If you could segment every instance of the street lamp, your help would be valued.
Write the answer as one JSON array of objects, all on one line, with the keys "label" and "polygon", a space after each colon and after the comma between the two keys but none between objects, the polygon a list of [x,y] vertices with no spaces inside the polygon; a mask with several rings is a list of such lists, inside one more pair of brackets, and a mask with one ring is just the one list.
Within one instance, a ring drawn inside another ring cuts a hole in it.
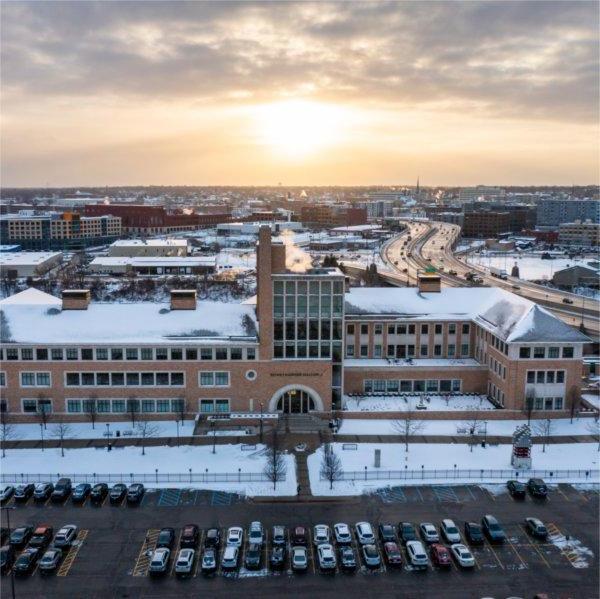
[{"label": "street lamp", "polygon": [[106,423],[107,433],[106,432],[107,440],[107,451],[111,451],[110,438],[110,423]]},{"label": "street lamp", "polygon": [[41,440],[41,450],[43,453],[44,449],[44,439],[43,424],[41,423],[40,422]]},{"label": "street lamp", "polygon": [[[2,511],[6,511],[7,522],[8,534],[9,539],[11,534],[10,519],[10,511],[16,508],[11,506],[1,507]],[[15,593],[14,572],[14,568],[10,568],[11,580],[11,593],[12,599],[15,599]]]}]

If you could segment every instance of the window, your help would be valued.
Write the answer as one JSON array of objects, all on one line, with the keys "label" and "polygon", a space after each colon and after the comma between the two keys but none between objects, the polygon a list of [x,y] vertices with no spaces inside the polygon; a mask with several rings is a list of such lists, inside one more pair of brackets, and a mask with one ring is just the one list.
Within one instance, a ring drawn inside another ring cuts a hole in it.
[{"label": "window", "polygon": [[556,372],[556,382],[561,384],[564,383],[564,371],[561,370]]},{"label": "window", "polygon": [[133,373],[126,373],[126,385],[129,386],[139,386],[140,382],[140,373],[135,372]]},{"label": "window", "polygon": [[67,348],[66,351],[66,359],[69,360],[78,360],[79,356],[78,355],[78,350],[75,348]]},{"label": "window", "polygon": [[548,350],[548,358],[552,359],[553,358],[559,358],[559,348],[557,347],[549,347]]},{"label": "window", "polygon": [[81,400],[67,400],[67,412],[70,413],[80,413],[82,409],[81,402]]},{"label": "window", "polygon": [[428,353],[428,345],[424,344],[420,346],[420,356],[425,357],[427,357]]},{"label": "window", "polygon": [[156,381],[156,385],[159,386],[168,386],[169,384],[169,373],[165,372],[157,372],[159,373],[155,373]]},{"label": "window", "polygon": [[106,348],[97,348],[96,351],[96,360],[108,360],[108,349]]},{"label": "window", "polygon": [[26,399],[22,401],[23,411],[25,413],[37,413],[37,401],[33,399]]},{"label": "window", "polygon": [[227,348],[216,348],[216,354],[215,359],[218,360],[226,360],[228,359],[227,352]]},{"label": "window", "polygon": [[382,345],[378,344],[374,346],[374,357],[377,358],[381,358],[382,356]]},{"label": "window", "polygon": [[448,357],[454,357],[455,355],[456,350],[456,346],[453,344],[449,344],[447,348],[447,353]]},{"label": "window", "polygon": [[212,360],[213,358],[213,352],[212,348],[201,348],[200,351],[200,359],[203,360]]},{"label": "window", "polygon": [[112,400],[112,412],[115,413],[124,413],[126,410],[126,404],[125,400]]},{"label": "window", "polygon": [[81,351],[81,359],[84,360],[93,360],[93,349],[89,348],[82,348]]},{"label": "window", "polygon": [[203,413],[209,413],[214,411],[214,400],[208,399],[201,399],[200,402],[200,412]]},{"label": "window", "polygon": [[554,401],[554,409],[557,410],[561,410],[563,407],[563,398],[561,397],[556,397]]},{"label": "window", "polygon": [[388,392],[393,392],[395,393],[399,391],[399,381],[397,380],[388,380],[386,386],[387,393]]},{"label": "window", "polygon": [[400,382],[400,391],[403,392],[412,392],[412,381],[410,380],[403,380],[401,381]]},{"label": "window", "polygon": [[442,333],[443,327],[442,329],[442,324],[435,324],[435,331],[434,331],[436,335],[441,335]]},{"label": "window", "polygon": [[110,411],[110,400],[98,400],[97,403],[97,412],[100,413],[109,413]]},{"label": "window", "polygon": [[215,411],[220,413],[229,412],[229,400],[225,399],[218,399],[216,400],[215,401]]},{"label": "window", "polygon": [[529,347],[520,347],[519,352],[519,358],[526,359],[530,358],[530,351],[531,351]]},{"label": "window", "polygon": [[438,380],[427,380],[427,384],[426,388],[427,392],[437,392],[438,390]]},{"label": "window", "polygon": [[168,358],[168,349],[166,348],[156,348],[155,352],[156,354],[156,360],[167,360]]},{"label": "window", "polygon": [[198,352],[197,349],[193,348],[187,348],[185,352],[186,361],[187,360],[197,360],[198,356]]},{"label": "window", "polygon": [[452,380],[440,380],[440,392],[450,392],[452,388],[451,383],[452,385]]},{"label": "window", "polygon": [[536,383],[544,383],[545,381],[545,371],[537,371],[536,374]]},{"label": "window", "polygon": [[6,356],[7,360],[18,360],[18,349],[14,348],[7,348],[6,352]]},{"label": "window", "polygon": [[143,399],[141,403],[143,413],[147,413],[154,412],[155,410],[155,404],[154,400]]},{"label": "window", "polygon": [[468,357],[469,353],[469,344],[461,344],[461,356],[464,357]]},{"label": "window", "polygon": [[429,330],[428,328],[428,324],[422,324],[421,327],[421,335],[427,335]]},{"label": "window", "polygon": [[24,360],[33,360],[33,349],[29,348],[22,348],[21,351],[21,359]]},{"label": "window", "polygon": [[405,335],[407,332],[407,326],[404,324],[402,324],[397,326],[397,331],[399,335]]},{"label": "window", "polygon": [[100,372],[96,373],[96,384],[99,386],[109,386],[110,384],[110,373],[106,372]]},{"label": "window", "polygon": [[547,397],[549,398],[544,398],[544,410],[552,410],[553,406],[553,398],[551,397]]},{"label": "window", "polygon": [[111,360],[115,361],[116,360],[122,360],[123,358],[123,352],[122,348],[111,348]]},{"label": "window", "polygon": [[141,385],[144,386],[153,386],[154,384],[154,373],[152,372],[145,372],[141,373]]},{"label": "window", "polygon": [[368,357],[368,345],[361,345],[360,348],[360,356],[363,357]]},{"label": "window", "polygon": [[142,348],[141,351],[141,359],[144,360],[153,360],[153,349],[151,348]]},{"label": "window", "polygon": [[387,330],[388,335],[394,335],[395,333],[395,326],[393,325],[388,325]]},{"label": "window", "polygon": [[372,392],[373,388],[373,381],[368,379],[363,380],[364,390],[365,393],[369,393]]},{"label": "window", "polygon": [[574,356],[574,348],[572,347],[563,347],[562,352],[562,357],[565,358],[573,358]]},{"label": "window", "polygon": [[170,404],[169,400],[157,400],[156,403],[156,411],[160,413],[169,412],[170,410]]},{"label": "window", "polygon": [[201,372],[200,375],[200,386],[214,386],[214,373],[212,372]]},{"label": "window", "polygon": [[5,387],[6,385],[6,377],[5,372],[0,372],[0,387]]},{"label": "window", "polygon": [[381,324],[375,324],[374,327],[374,335],[382,335],[383,333],[383,325]]},{"label": "window", "polygon": [[231,360],[241,360],[242,358],[242,348],[239,348],[235,347],[230,349],[230,356]]},{"label": "window", "polygon": [[184,373],[182,372],[174,372],[170,373],[170,385],[173,386],[180,386],[184,385]]},{"label": "window", "polygon": [[138,349],[136,348],[127,348],[126,351],[126,359],[129,360],[138,360]]},{"label": "window", "polygon": [[69,386],[79,386],[80,384],[80,378],[79,373],[66,373],[66,385]]},{"label": "window", "polygon": [[412,324],[411,323],[408,327],[408,334],[410,335],[414,335],[416,330],[416,325]]},{"label": "window", "polygon": [[255,360],[256,358],[256,352],[255,348],[247,348],[246,351],[246,356],[247,360]]},{"label": "window", "polygon": [[459,379],[456,379],[452,380],[452,391],[455,392],[460,392],[461,390],[461,380]]},{"label": "window", "polygon": [[374,387],[374,391],[377,392],[385,392],[386,388],[386,381],[381,379],[377,379],[373,381]]},{"label": "window", "polygon": [[21,374],[21,387],[35,386],[35,373],[32,373],[24,372],[22,373]]},{"label": "window", "polygon": [[95,384],[95,377],[94,373],[90,372],[85,372],[81,374],[81,384],[84,386],[94,386]]},{"label": "window", "polygon": [[543,398],[539,397],[536,397],[535,400],[534,405],[534,409],[537,410],[541,410],[543,406]]},{"label": "window", "polygon": [[456,324],[454,323],[450,323],[448,326],[448,333],[449,335],[453,335],[456,334]]},{"label": "window", "polygon": [[125,373],[112,373],[111,376],[111,385],[114,386],[124,386],[125,379],[124,374]]},{"label": "window", "polygon": [[534,347],[534,351],[533,355],[534,359],[543,359],[545,356],[545,348],[543,347]]},{"label": "window", "polygon": [[470,325],[467,323],[463,323],[462,326],[462,334],[464,335],[468,335],[470,332]]},{"label": "window", "polygon": [[51,387],[51,380],[50,373],[44,372],[21,372],[21,387]]},{"label": "window", "polygon": [[215,386],[229,386],[229,372],[216,372],[215,375]]},{"label": "window", "polygon": [[40,348],[36,349],[36,360],[48,360],[48,349],[44,348]]},{"label": "window", "polygon": [[186,408],[184,399],[173,399],[175,400],[171,400],[171,411],[180,413],[184,413]]},{"label": "window", "polygon": [[354,357],[354,345],[348,345],[346,348],[346,356],[349,357]]},{"label": "window", "polygon": [[354,335],[354,324],[348,324],[346,330],[346,334],[349,335]]},{"label": "window", "polygon": [[442,346],[438,344],[437,344],[435,345],[434,346],[434,356],[441,356],[442,354]]},{"label": "window", "polygon": [[549,383],[554,383],[555,378],[555,374],[554,371],[547,371],[546,376],[546,382]]},{"label": "window", "polygon": [[425,390],[425,381],[423,380],[414,380],[413,382],[413,386],[414,392],[424,392]]},{"label": "window", "polygon": [[63,360],[63,352],[62,348],[55,348],[51,350],[51,359],[54,360]]},{"label": "window", "polygon": [[527,377],[526,379],[527,383],[535,383],[535,371],[527,371]]},{"label": "window", "polygon": [[369,329],[368,324],[361,324],[360,327],[360,331],[361,335],[368,335],[369,333]]}]

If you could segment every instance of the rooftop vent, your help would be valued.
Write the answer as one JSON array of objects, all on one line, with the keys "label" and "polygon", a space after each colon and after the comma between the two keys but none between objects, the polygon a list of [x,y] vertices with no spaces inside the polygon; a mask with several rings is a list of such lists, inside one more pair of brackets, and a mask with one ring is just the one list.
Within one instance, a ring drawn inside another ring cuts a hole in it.
[{"label": "rooftop vent", "polygon": [[87,310],[91,299],[90,291],[85,289],[75,289],[71,290],[62,290],[62,310]]},{"label": "rooftop vent", "polygon": [[438,274],[430,273],[422,273],[418,275],[418,284],[419,292],[423,293],[426,292],[430,292],[439,293],[441,290],[441,278]]},{"label": "rooftop vent", "polygon": [[196,290],[189,290],[185,289],[183,290],[171,290],[170,295],[170,304],[171,310],[196,310]]}]

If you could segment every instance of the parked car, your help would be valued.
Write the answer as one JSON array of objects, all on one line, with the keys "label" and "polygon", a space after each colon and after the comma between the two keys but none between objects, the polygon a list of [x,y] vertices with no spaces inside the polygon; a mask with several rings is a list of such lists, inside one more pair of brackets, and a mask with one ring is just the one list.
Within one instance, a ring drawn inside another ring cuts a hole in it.
[{"label": "parked car", "polygon": [[92,488],[90,494],[90,500],[95,503],[102,503],[106,497],[108,493],[108,483],[96,483]]},{"label": "parked car", "polygon": [[15,556],[15,551],[13,545],[5,545],[0,548],[0,573],[4,574],[9,571],[12,566],[14,562]]},{"label": "parked car", "polygon": [[378,528],[379,533],[379,537],[382,543],[390,542],[395,543],[397,539],[396,538],[396,534],[394,526],[391,524],[381,523]]},{"label": "parked car", "polygon": [[0,492],[0,502],[4,503],[8,501],[13,495],[15,491],[15,487],[11,485],[5,485]]},{"label": "parked car", "polygon": [[435,526],[431,523],[420,523],[419,528],[421,537],[427,544],[434,543],[439,543],[439,535]]},{"label": "parked car", "polygon": [[358,542],[362,545],[373,544],[375,540],[375,536],[372,529],[371,525],[367,522],[360,522],[356,524],[355,530]]},{"label": "parked car", "polygon": [[40,551],[37,549],[28,547],[21,553],[15,562],[13,568],[15,574],[21,576],[28,575],[34,568],[38,560]]},{"label": "parked car", "polygon": [[91,491],[91,484],[87,483],[81,483],[76,485],[72,492],[71,498],[73,503],[82,503],[86,500],[89,495]]},{"label": "parked car", "polygon": [[36,486],[32,483],[28,483],[26,484],[22,484],[17,486],[14,493],[14,498],[16,502],[25,502],[29,500],[32,496]]},{"label": "parked car", "polygon": [[145,490],[143,483],[134,483],[129,486],[127,491],[126,498],[128,504],[139,504],[144,496]]},{"label": "parked car", "polygon": [[406,546],[407,555],[411,566],[416,569],[427,569],[429,561],[423,545],[420,541],[414,540],[410,541],[407,541]]},{"label": "parked car", "polygon": [[409,541],[417,540],[416,530],[413,524],[409,522],[400,522],[398,526],[398,532],[401,540],[404,545]]},{"label": "parked car", "polygon": [[475,565],[475,560],[472,554],[469,550],[464,544],[460,543],[455,543],[457,544],[452,544],[450,549],[452,554],[459,565],[463,568],[473,568]]},{"label": "parked car", "polygon": [[533,497],[546,499],[548,491],[547,487],[545,483],[542,479],[538,478],[533,478],[528,480],[527,486],[530,493]]},{"label": "parked car", "polygon": [[117,483],[110,489],[109,494],[109,500],[112,504],[116,504],[121,503],[127,493],[127,486],[122,483]]},{"label": "parked car", "polygon": [[243,537],[244,535],[242,527],[230,527],[227,532],[227,538],[226,542],[227,546],[241,547],[243,543]]},{"label": "parked car", "polygon": [[500,543],[504,541],[506,536],[497,519],[492,515],[485,515],[482,519],[482,529],[484,533],[492,543],[496,542]]},{"label": "parked car", "polygon": [[282,545],[286,545],[286,530],[284,526],[280,525],[274,525],[272,531],[272,544],[275,546]]},{"label": "parked car", "polygon": [[165,548],[172,549],[175,541],[175,532],[173,528],[168,527],[160,530],[157,539],[156,544],[156,548]]},{"label": "parked car", "polygon": [[527,531],[533,536],[542,540],[544,540],[547,538],[548,534],[547,528],[545,526],[542,521],[537,518],[529,517],[525,519]]},{"label": "parked car", "polygon": [[393,567],[397,567],[402,565],[402,557],[401,552],[396,542],[387,541],[383,544],[383,548],[386,561],[389,566]]},{"label": "parked car", "polygon": [[70,494],[72,489],[72,484],[70,478],[63,477],[58,480],[51,495],[51,500],[57,502],[66,500]]},{"label": "parked car", "polygon": [[49,548],[43,555],[39,561],[38,567],[42,573],[48,573],[52,572],[57,569],[59,565],[63,555],[61,549],[57,548]]},{"label": "parked car", "polygon": [[334,533],[335,539],[338,544],[348,544],[352,542],[352,538],[350,528],[347,524],[343,523],[336,523],[333,528],[334,528]]},{"label": "parked car", "polygon": [[466,522],[464,526],[465,537],[470,544],[475,545],[480,545],[484,543],[484,537],[481,526],[479,524],[472,522]]},{"label": "parked car", "polygon": [[244,562],[247,569],[260,569],[261,565],[262,549],[262,545],[257,543],[250,543],[246,551],[245,558]]},{"label": "parked car", "polygon": [[184,526],[181,533],[180,544],[180,548],[196,548],[198,544],[199,538],[199,528],[194,524],[189,524]]},{"label": "parked car", "polygon": [[217,555],[215,547],[207,547],[203,552],[201,568],[203,573],[211,573],[216,571],[217,565]]},{"label": "parked car", "polygon": [[449,550],[443,545],[434,543],[430,547],[430,554],[431,560],[433,564],[439,567],[451,567],[451,558]]},{"label": "parked car", "polygon": [[219,528],[211,528],[207,530],[206,535],[204,539],[204,546],[207,548],[219,548],[221,543],[221,534]]},{"label": "parked car", "polygon": [[238,565],[239,553],[239,547],[232,545],[227,545],[223,553],[221,565],[224,570],[231,570],[236,569]]},{"label": "parked car", "polygon": [[38,526],[34,531],[29,541],[29,547],[35,548],[40,550],[40,552],[46,549],[51,542],[53,537],[53,528],[44,524],[43,526]]},{"label": "parked car", "polygon": [[365,565],[369,568],[377,568],[381,566],[381,558],[378,550],[376,544],[364,544],[361,548]]},{"label": "parked car", "polygon": [[51,483],[37,483],[33,492],[33,499],[36,501],[48,501],[54,490],[54,485]]},{"label": "parked car", "polygon": [[317,550],[317,554],[319,566],[322,571],[335,571],[336,565],[336,558],[335,553],[331,544],[327,543],[323,543],[318,545]]},{"label": "parked car", "polygon": [[457,543],[461,543],[462,539],[459,530],[455,524],[452,519],[443,519],[441,525],[441,531],[443,536],[449,544]]},{"label": "parked car", "polygon": [[78,529],[76,525],[69,524],[64,526],[60,528],[55,537],[53,543],[54,547],[61,548],[70,547],[75,540],[77,536]]},{"label": "parked car", "polygon": [[264,535],[262,523],[255,521],[250,524],[248,536],[248,542],[252,544],[262,545],[264,541]]},{"label": "parked car", "polygon": [[175,573],[181,576],[186,575],[190,575],[192,572],[195,557],[195,553],[194,549],[188,548],[184,548],[179,550],[176,560],[175,565]]},{"label": "parked car", "polygon": [[152,555],[149,567],[149,571],[150,575],[159,575],[164,574],[167,572],[169,564],[171,552],[169,548],[164,547],[160,547],[155,549]]},{"label": "parked car", "polygon": [[354,551],[352,547],[348,545],[344,545],[339,548],[339,559],[341,568],[348,571],[352,571],[356,569],[357,565],[356,558]]},{"label": "parked car", "polygon": [[275,570],[283,568],[285,565],[286,550],[285,545],[278,544],[272,547],[269,559],[270,567]]},{"label": "parked car", "polygon": [[322,544],[330,544],[330,533],[329,526],[320,524],[315,526],[313,530],[313,541],[315,546],[318,546]]},{"label": "parked car", "polygon": [[33,526],[26,525],[26,526],[17,527],[11,533],[9,541],[10,545],[18,549],[26,545],[33,533]]},{"label": "parked car", "polygon": [[308,543],[308,536],[306,528],[302,526],[297,526],[293,528],[291,536],[291,542],[292,546],[306,546]]},{"label": "parked car", "polygon": [[305,546],[293,546],[291,552],[291,562],[292,570],[297,571],[306,571],[308,567],[308,554],[307,550]]},{"label": "parked car", "polygon": [[507,483],[507,488],[510,495],[515,498],[519,498],[524,499],[526,494],[526,485],[520,481],[514,480],[509,480]]}]

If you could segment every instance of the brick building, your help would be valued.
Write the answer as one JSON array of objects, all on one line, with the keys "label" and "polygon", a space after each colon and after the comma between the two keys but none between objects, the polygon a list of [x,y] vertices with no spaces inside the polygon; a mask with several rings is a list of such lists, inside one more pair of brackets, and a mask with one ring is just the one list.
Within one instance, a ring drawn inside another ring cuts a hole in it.
[{"label": "brick building", "polygon": [[462,236],[468,238],[496,238],[500,235],[510,231],[511,223],[510,212],[486,211],[473,211],[464,213],[463,219]]},{"label": "brick building", "polygon": [[321,204],[302,205],[299,219],[305,227],[316,229],[326,229],[343,226],[353,226],[367,223],[367,211],[365,208],[343,207],[333,205]]}]

